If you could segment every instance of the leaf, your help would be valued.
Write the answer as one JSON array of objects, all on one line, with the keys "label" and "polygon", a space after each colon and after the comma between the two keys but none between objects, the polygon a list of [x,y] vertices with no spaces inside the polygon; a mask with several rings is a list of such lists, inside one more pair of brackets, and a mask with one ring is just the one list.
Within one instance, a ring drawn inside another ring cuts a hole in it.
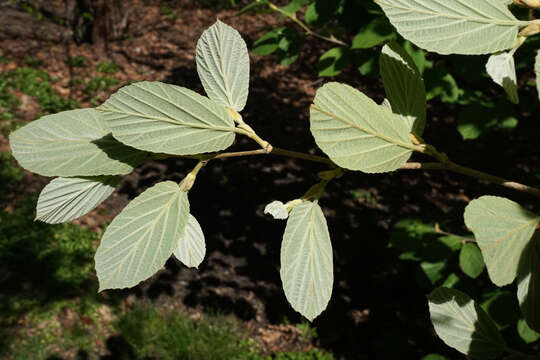
[{"label": "leaf", "polygon": [[294,207],[290,214],[286,227],[281,248],[281,268],[280,273],[286,297],[294,309],[311,321],[325,309],[331,296],[333,283],[333,253],[326,221],[319,205],[315,202],[305,202]]},{"label": "leaf", "polygon": [[117,177],[107,177],[81,178],[58,178],[54,179],[44,187],[40,194],[37,202],[36,215],[36,219],[48,223],[53,224],[71,221],[86,214],[92,210],[105,200],[114,191],[119,179]]},{"label": "leaf", "polygon": [[484,269],[485,265],[483,259],[482,254],[479,249],[475,244],[470,243],[466,243],[461,249],[459,257],[459,264],[462,271],[467,275],[472,278],[477,278],[481,274]]},{"label": "leaf", "polygon": [[204,234],[199,223],[194,216],[190,214],[183,234],[178,241],[173,253],[175,257],[187,266],[197,268],[203,260],[205,255],[206,250]]},{"label": "leaf", "polygon": [[318,75],[328,77],[337,76],[349,63],[349,52],[347,48],[343,47],[336,47],[329,50],[322,55],[321,56],[318,63]]},{"label": "leaf", "polygon": [[433,0],[428,1],[412,0],[375,0],[381,7],[390,21],[402,36],[416,45],[426,50],[443,54],[460,54],[469,55],[493,53],[511,48],[516,40],[520,27],[526,26],[532,22],[517,20],[503,2],[486,0],[463,1]]},{"label": "leaf", "polygon": [[341,6],[340,1],[334,0],[316,0],[311,4],[309,5],[306,11],[304,19],[308,25],[314,25],[319,27],[330,21],[334,16]]},{"label": "leaf", "polygon": [[501,101],[495,104],[490,103],[484,104],[475,103],[467,107],[459,113],[459,116],[457,128],[464,140],[475,139],[486,133],[495,130],[511,129],[516,127],[518,123],[518,119],[514,115],[514,110],[508,102]]},{"label": "leaf", "polygon": [[285,27],[280,27],[282,28],[275,29],[268,32],[263,35],[253,43],[252,52],[257,55],[261,56],[268,55],[279,49],[279,40],[282,32],[284,31]]},{"label": "leaf", "polygon": [[424,76],[426,87],[426,97],[428,101],[433,99],[438,96],[440,96],[442,101],[446,103],[454,103],[458,101],[460,94],[460,90],[455,79],[444,66],[436,66],[433,68],[428,69],[424,72]]},{"label": "leaf", "polygon": [[224,106],[229,107],[239,112],[244,108],[247,100],[249,87],[249,73],[250,67],[247,46],[238,31],[218,20],[215,24],[203,32],[197,43],[196,54],[197,71],[206,92],[209,98]]},{"label": "leaf", "polygon": [[517,296],[521,310],[529,327],[540,332],[540,233],[537,232],[522,253],[518,269],[517,282]]},{"label": "leaf", "polygon": [[250,3],[241,9],[237,14],[237,15],[241,15],[250,11],[258,9],[259,7],[268,5],[269,1],[267,0],[257,0]]},{"label": "leaf", "polygon": [[473,358],[484,359],[492,359],[501,355],[504,351],[506,347],[504,340],[493,321],[478,304],[473,301],[468,295],[460,291],[453,289],[440,287],[434,290],[428,297],[431,320],[437,334],[447,345],[465,354],[469,355]]},{"label": "leaf", "polygon": [[104,112],[104,117],[112,131],[114,137],[121,142],[142,150],[146,150],[151,152],[178,155],[190,155],[223,150],[233,144],[236,129],[230,114],[224,107],[188,89],[159,82],[140,82],[129,86],[124,87],[110,97],[99,109]]},{"label": "leaf", "polygon": [[524,319],[520,319],[517,323],[517,330],[519,335],[523,340],[525,343],[529,344],[534,342],[540,339],[540,333],[537,332],[530,328],[527,323]]},{"label": "leaf", "polygon": [[511,102],[518,104],[519,102],[519,98],[517,90],[517,79],[515,65],[513,55],[512,53],[502,53],[500,54],[490,56],[486,65],[486,70],[495,83],[502,86],[505,90],[509,97]]},{"label": "leaf", "polygon": [[536,227],[540,221],[540,217],[530,212],[516,203],[505,198],[490,196],[483,196],[470,202],[465,210],[464,217],[466,226],[472,230],[482,253],[491,281],[498,286],[503,286],[512,282],[516,276],[520,257],[527,244],[531,238]]},{"label": "leaf", "polygon": [[128,147],[117,141],[111,136],[110,131],[102,118],[102,114],[94,109],[79,109],[42,117],[11,133],[9,139],[13,155],[23,168],[43,176],[61,176],[65,177],[78,176],[114,175],[127,174],[145,158],[146,154]]},{"label": "leaf", "polygon": [[131,287],[148,278],[163,267],[166,261],[170,257],[183,234],[189,217],[189,204],[187,193],[180,190],[179,185],[171,181],[163,181],[146,190],[126,206],[107,228],[95,255],[96,270],[100,286],[99,290]]},{"label": "leaf", "polygon": [[394,29],[388,21],[386,17],[380,16],[374,19],[357,33],[353,39],[352,45],[352,49],[366,49],[380,45],[397,37]]},{"label": "leaf", "polygon": [[537,90],[539,98],[540,100],[540,50],[538,50],[537,55],[535,59],[535,66],[536,80]]},{"label": "leaf", "polygon": [[264,212],[265,214],[269,214],[275,219],[287,219],[289,215],[288,212],[287,207],[280,201],[275,200],[265,206]]},{"label": "leaf", "polygon": [[421,136],[425,127],[426,119],[426,96],[424,83],[420,73],[413,60],[408,54],[397,42],[393,41],[383,47],[379,61],[381,75],[383,79],[386,94],[390,103],[393,113],[401,115],[408,124],[410,131],[417,135]]},{"label": "leaf", "polygon": [[519,319],[520,315],[519,305],[514,293],[503,290],[497,289],[490,294],[483,293],[484,298],[488,294],[488,299],[482,302],[481,306],[493,320],[499,329],[503,329],[514,324]]},{"label": "leaf", "polygon": [[318,146],[340,167],[372,173],[393,171],[402,166],[409,158],[414,148],[410,140],[408,126],[399,115],[394,114],[386,108],[378,105],[369,98],[359,91],[347,85],[333,82],[326,84],[318,90],[310,112],[311,131]]}]

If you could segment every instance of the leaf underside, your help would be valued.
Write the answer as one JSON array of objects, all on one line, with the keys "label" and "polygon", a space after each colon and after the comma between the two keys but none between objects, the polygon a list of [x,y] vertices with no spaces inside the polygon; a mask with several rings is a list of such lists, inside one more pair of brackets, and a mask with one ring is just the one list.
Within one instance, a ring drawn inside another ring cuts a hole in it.
[{"label": "leaf underside", "polygon": [[491,55],[487,63],[486,68],[487,72],[493,80],[496,83],[504,88],[510,99],[515,104],[519,103],[519,99],[517,89],[517,78],[513,54],[509,53],[503,53],[496,55]]},{"label": "leaf underside", "polygon": [[247,46],[238,31],[218,20],[215,24],[203,32],[197,43],[196,54],[197,71],[206,92],[209,98],[224,106],[230,107],[236,111],[241,111],[244,107],[247,101],[249,84],[249,71],[250,67]]},{"label": "leaf underside", "polygon": [[230,114],[224,107],[205,97],[185,88],[159,82],[141,82],[122,88],[108,99],[99,109],[104,112],[104,118],[116,139],[135,148],[156,153],[163,153],[177,155],[190,155],[223,150],[233,143],[235,136],[235,126]]},{"label": "leaf underside", "polygon": [[401,35],[421,48],[442,54],[460,54],[469,55],[493,53],[509,49],[514,45],[520,27],[527,25],[529,22],[519,20],[511,13],[506,4],[501,1],[483,0],[432,0],[428,1],[416,0],[375,0],[381,7],[390,21]]},{"label": "leaf underside", "polygon": [[186,192],[181,191],[179,185],[171,181],[165,181],[157,184],[145,191],[128,204],[106,229],[95,256],[95,266],[100,286],[100,290],[132,287],[151,276],[163,267],[166,261],[171,255],[178,241],[183,234],[189,215],[189,204]]},{"label": "leaf underside", "polygon": [[181,261],[185,266],[197,268],[203,260],[206,252],[205,241],[204,234],[200,225],[194,216],[190,214],[183,234],[178,241],[173,253],[177,259]]},{"label": "leaf underside", "polygon": [[371,173],[387,172],[395,170],[402,166],[409,158],[414,148],[409,137],[409,126],[399,115],[394,114],[387,108],[379,105],[359,91],[347,85],[338,83],[328,83],[318,90],[310,111],[310,119],[311,131],[317,144],[335,163],[344,168]]},{"label": "leaf underside", "polygon": [[14,156],[25,169],[44,176],[61,176],[65,177],[80,176],[115,175],[128,174],[145,158],[146,154],[128,147],[117,141],[111,136],[111,132],[102,118],[102,114],[94,109],[78,109],[42,117],[11,133],[10,138],[10,145]]},{"label": "leaf underside", "polygon": [[383,47],[380,57],[380,71],[383,79],[385,91],[391,106],[393,112],[402,116],[409,125],[409,130],[418,136],[422,136],[426,121],[426,96],[424,82],[418,69],[413,60],[397,42],[393,41]]},{"label": "leaf underside", "polygon": [[505,346],[504,340],[498,330],[495,324],[488,314],[466,294],[460,291],[453,289],[441,287],[434,290],[428,297],[431,320],[437,334],[446,344],[465,354],[469,355],[475,359],[491,359],[496,358],[504,352]]},{"label": "leaf underside", "polygon": [[305,202],[293,208],[288,219],[281,248],[281,267],[280,274],[286,297],[294,309],[311,321],[325,309],[331,296],[333,283],[333,258],[332,247],[325,218],[319,205],[314,202]]},{"label": "leaf underside", "polygon": [[36,219],[48,223],[53,224],[71,221],[86,214],[92,210],[105,200],[115,189],[115,187],[118,182],[118,177],[107,177],[81,178],[58,178],[54,179],[44,187],[40,194],[37,202],[36,215]]},{"label": "leaf underside", "polygon": [[504,198],[492,196],[483,196],[470,202],[465,211],[464,217],[466,226],[473,231],[478,245],[481,250],[491,281],[499,286],[507,285],[515,279],[521,255],[531,238],[537,225],[540,221],[540,217],[530,212],[515,202]]}]

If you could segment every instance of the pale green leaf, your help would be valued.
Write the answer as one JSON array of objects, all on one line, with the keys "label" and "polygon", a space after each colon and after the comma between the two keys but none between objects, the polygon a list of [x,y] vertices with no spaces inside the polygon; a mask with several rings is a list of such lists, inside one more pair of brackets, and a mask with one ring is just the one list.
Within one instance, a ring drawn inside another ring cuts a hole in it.
[{"label": "pale green leaf", "polygon": [[203,260],[206,252],[205,237],[200,225],[194,216],[190,214],[183,234],[178,241],[173,253],[177,259],[187,266],[197,268]]},{"label": "pale green leaf", "polygon": [[53,224],[71,221],[86,214],[92,210],[105,200],[115,189],[115,187],[118,182],[118,177],[107,177],[81,178],[58,178],[54,179],[44,187],[40,194],[37,202],[36,215],[36,219],[44,222]]},{"label": "pale green leaf", "polygon": [[485,265],[483,259],[482,254],[478,247],[472,243],[466,243],[461,249],[459,257],[459,263],[460,267],[464,273],[472,278],[476,278],[483,272]]},{"label": "pale green leaf", "polygon": [[527,323],[524,319],[520,319],[517,323],[517,331],[519,335],[523,340],[526,344],[532,343],[540,339],[540,333],[537,332],[530,328]]},{"label": "pale green leaf", "polygon": [[539,98],[540,100],[540,50],[538,50],[537,55],[535,59],[535,66],[536,80],[537,90]]},{"label": "pale green leaf", "polygon": [[494,359],[501,355],[504,351],[506,346],[503,338],[497,329],[496,325],[486,312],[466,294],[460,291],[453,289],[440,287],[434,290],[428,297],[431,320],[437,334],[447,345],[454,348],[462,353],[469,355],[474,359]]},{"label": "pale green leaf", "polygon": [[372,173],[393,171],[402,166],[409,158],[414,148],[410,139],[408,124],[398,115],[394,114],[387,108],[379,105],[359,91],[347,85],[338,83],[327,83],[317,91],[310,113],[311,131],[317,144],[335,163],[344,168]]},{"label": "pale green leaf", "polygon": [[470,202],[465,210],[464,217],[466,226],[473,231],[478,245],[481,250],[491,281],[500,287],[512,282],[516,276],[521,255],[527,244],[531,238],[536,227],[540,221],[540,217],[530,212],[518,204],[505,198],[490,196],[483,196]]},{"label": "pale green leaf", "polygon": [[529,327],[540,332],[540,233],[537,232],[522,253],[518,269],[517,280],[517,295],[521,310]]},{"label": "pale green leaf", "polygon": [[205,97],[185,88],[159,82],[140,82],[121,89],[107,100],[99,109],[103,111],[104,117],[115,138],[123,143],[139,149],[157,153],[163,153],[177,155],[190,155],[223,150],[233,143],[236,129],[230,114],[224,107]]},{"label": "pale green leaf", "polygon": [[164,266],[184,232],[189,216],[189,204],[187,192],[181,191],[177,183],[170,181],[161,182],[146,190],[127,205],[106,229],[95,256],[95,266],[101,290],[131,287],[148,278]]},{"label": "pale green leaf", "polygon": [[326,221],[319,205],[315,202],[304,202],[292,208],[286,227],[281,248],[281,268],[280,273],[286,297],[294,309],[311,321],[325,309],[331,296],[333,283],[333,253]]},{"label": "pale green leaf", "polygon": [[249,73],[250,67],[247,46],[238,31],[218,20],[217,19],[216,23],[204,31],[197,44],[196,55],[197,71],[208,97],[218,103],[231,108],[237,111],[241,111],[247,102],[249,83]]},{"label": "pale green leaf", "polygon": [[486,65],[487,72],[493,80],[496,83],[504,88],[510,99],[515,104],[519,103],[519,98],[517,90],[517,79],[514,59],[513,54],[505,52],[497,55],[490,56]]},{"label": "pale green leaf", "polygon": [[511,48],[515,43],[520,27],[526,26],[531,22],[518,20],[502,1],[484,0],[459,0],[455,1],[441,0],[375,0],[381,7],[390,21],[402,36],[416,45],[426,50],[443,54],[462,54],[469,55],[493,53]]},{"label": "pale green leaf", "polygon": [[390,103],[393,112],[402,116],[409,126],[410,131],[417,135],[421,136],[425,127],[426,119],[426,96],[424,82],[420,73],[413,60],[410,56],[397,42],[393,41],[383,47],[379,60],[380,64],[380,70],[383,80],[386,94]]},{"label": "pale green leaf", "polygon": [[265,214],[269,214],[275,219],[287,219],[289,215],[288,212],[287,207],[280,201],[275,200],[265,206],[264,212]]},{"label": "pale green leaf", "polygon": [[145,157],[145,153],[132,149],[117,141],[111,136],[111,132],[102,118],[102,114],[94,109],[78,109],[42,117],[11,133],[9,139],[13,154],[22,167],[35,173],[45,176],[62,176],[66,177],[77,176],[117,175],[130,173]]}]

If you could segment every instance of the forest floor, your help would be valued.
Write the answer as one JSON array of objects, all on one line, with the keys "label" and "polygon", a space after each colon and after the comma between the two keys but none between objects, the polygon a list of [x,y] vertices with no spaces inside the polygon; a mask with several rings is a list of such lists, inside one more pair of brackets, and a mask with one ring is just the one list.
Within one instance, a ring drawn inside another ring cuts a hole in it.
[{"label": "forest floor", "polygon": [[[188,269],[171,258],[165,269],[130,291],[108,291],[96,295],[97,281],[93,272],[92,255],[103,229],[129,201],[153,184],[164,180],[180,181],[195,163],[175,158],[142,165],[123,179],[118,191],[95,210],[74,222],[78,229],[28,223],[37,194],[50,179],[21,170],[9,156],[8,131],[34,119],[50,109],[52,112],[74,107],[94,107],[126,83],[144,80],[161,81],[187,87],[203,94],[193,61],[198,36],[218,18],[236,28],[250,45],[268,29],[283,22],[274,14],[246,14],[238,17],[235,10],[204,7],[193,1],[182,1],[180,7],[166,11],[154,2],[137,2],[137,25],[122,39],[109,42],[105,56],[98,56],[91,43],[0,40],[0,73],[12,75],[27,85],[9,88],[9,97],[18,99],[12,110],[13,115],[1,120],[4,134],[0,136],[4,245],[0,245],[0,259],[5,251],[22,252],[0,266],[2,324],[5,326],[4,348],[8,358],[24,358],[24,353],[17,353],[12,348],[47,348],[48,344],[65,344],[44,352],[56,358],[130,358],[129,341],[121,338],[122,317],[140,304],[149,304],[163,312],[178,311],[191,319],[226,316],[243,335],[240,341],[249,352],[266,355],[280,352],[307,352],[319,348],[345,359],[418,359],[429,353],[444,353],[447,358],[460,358],[458,354],[445,347],[432,331],[425,296],[431,288],[418,280],[418,264],[399,260],[399,251],[387,248],[392,228],[399,220],[414,218],[429,224],[440,222],[445,229],[465,234],[461,216],[467,202],[484,193],[506,194],[508,192],[473,180],[441,172],[396,172],[391,174],[346,174],[339,182],[332,183],[320,201],[327,218],[334,247],[335,281],[329,308],[311,326],[288,305],[279,281],[279,248],[285,224],[263,215],[264,206],[273,200],[284,201],[298,197],[317,181],[317,172],[328,168],[323,165],[273,156],[218,161],[203,169],[190,196],[191,212],[197,217],[206,235],[207,255],[199,269]],[[306,42],[300,59],[289,67],[278,65],[273,57],[251,56],[250,96],[243,117],[265,139],[269,139],[275,147],[320,154],[309,132],[309,106],[323,79],[317,77],[316,60],[329,47],[316,41]],[[456,130],[455,108],[434,102],[425,136],[465,164],[480,163],[483,169],[535,185],[540,153],[526,136],[530,129],[525,125],[511,134],[494,134],[481,143],[465,143]],[[381,102],[385,93],[379,80],[363,77],[351,68],[332,80],[345,82],[362,90]],[[59,249],[57,266],[46,270],[42,266],[50,254],[49,247],[36,249],[33,240]],[[77,235],[85,240],[80,250],[57,244]],[[239,138],[231,150],[254,149],[254,144]],[[81,279],[61,274],[61,270],[73,271],[72,265],[81,272]],[[74,340],[66,344],[51,339],[69,333]],[[40,336],[41,345],[31,345],[28,339]],[[6,237],[17,232],[21,242]]]}]

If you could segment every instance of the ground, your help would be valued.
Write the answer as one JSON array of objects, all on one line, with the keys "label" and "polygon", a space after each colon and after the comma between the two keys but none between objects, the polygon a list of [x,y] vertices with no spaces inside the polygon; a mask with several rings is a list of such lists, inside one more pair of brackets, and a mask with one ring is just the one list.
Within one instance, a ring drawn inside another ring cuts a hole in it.
[{"label": "ground", "polygon": [[[213,313],[231,316],[261,354],[311,350],[317,347],[346,359],[401,358],[416,359],[433,352],[444,354],[449,358],[461,358],[436,337],[430,323],[425,296],[430,290],[416,282],[417,264],[399,261],[399,251],[387,248],[392,227],[398,220],[410,217],[441,222],[447,230],[466,232],[460,216],[468,200],[487,193],[507,195],[509,191],[456,175],[439,172],[409,171],[372,175],[348,172],[341,180],[332,183],[320,201],[328,222],[334,250],[335,282],[329,308],[310,327],[289,305],[283,293],[279,276],[279,249],[285,224],[263,215],[264,206],[273,200],[289,200],[300,196],[317,181],[316,174],[328,166],[269,155],[216,161],[202,170],[190,195],[191,210],[204,228],[208,254],[199,269],[189,269],[173,259],[168,260],[165,269],[133,289],[122,291],[107,291],[92,296],[87,309],[81,310],[83,295],[98,290],[95,275],[78,283],[73,295],[64,293],[52,308],[54,315],[41,320],[38,315],[22,312],[8,320],[12,335],[23,329],[31,334],[45,328],[60,328],[72,333],[81,326],[89,333],[99,333],[91,345],[75,343],[57,353],[61,358],[75,358],[79,348],[88,347],[101,356],[115,355],[116,320],[136,304],[149,302],[161,311],[179,311],[194,319]],[[194,1],[181,1],[179,7],[165,11],[155,1],[136,1],[134,25],[123,38],[110,41],[106,54],[100,54],[87,42],[5,39],[0,41],[3,73],[25,68],[39,68],[47,73],[54,93],[68,101],[64,106],[89,107],[99,104],[128,81],[158,80],[203,92],[195,69],[194,50],[199,35],[218,18],[236,28],[250,45],[268,28],[284,21],[273,14],[236,16],[236,10],[211,8]],[[250,95],[243,117],[263,137],[277,147],[320,155],[309,131],[309,106],[317,89],[326,79],[317,78],[316,60],[329,46],[314,39],[309,39],[300,59],[290,67],[278,65],[274,58],[251,55]],[[493,133],[481,142],[464,142],[456,130],[456,111],[452,106],[435,101],[429,107],[430,116],[425,137],[459,162],[533,185],[537,184],[539,150],[529,139],[532,115],[524,112],[522,125],[510,136],[505,133]],[[162,180],[180,181],[195,163],[191,160],[168,159],[142,165],[123,179],[118,191],[91,213],[75,221],[76,225],[97,235],[89,241],[94,249],[105,225],[133,198],[150,186]],[[6,214],[13,214],[50,180],[24,171],[21,179],[13,182],[3,200]],[[9,92],[20,101],[15,118],[6,122],[10,128],[32,120],[44,112],[38,97],[13,89]],[[350,68],[333,80],[345,82],[366,92],[379,101],[385,96],[380,80],[362,76]],[[257,145],[245,139],[238,139],[231,151],[254,149]],[[6,137],[0,135],[0,150],[7,154],[10,148]],[[10,277],[16,268],[0,268],[0,276]],[[511,193],[514,200],[530,203],[528,197]]]}]

